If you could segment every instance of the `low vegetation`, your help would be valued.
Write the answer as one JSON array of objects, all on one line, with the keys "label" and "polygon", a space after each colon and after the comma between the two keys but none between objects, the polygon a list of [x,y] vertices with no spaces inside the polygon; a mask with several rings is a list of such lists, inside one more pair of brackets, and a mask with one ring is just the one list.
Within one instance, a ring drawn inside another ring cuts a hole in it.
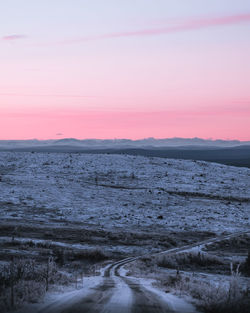
[{"label": "low vegetation", "polygon": [[191,295],[198,302],[196,302],[201,310],[206,313],[245,313],[249,312],[250,300],[249,296],[250,290],[245,289],[241,286],[239,273],[234,272],[231,276],[228,281],[224,280],[220,283],[215,284],[214,282],[206,280],[202,280],[181,274],[169,275],[164,279],[163,284],[167,292],[174,290],[174,291],[178,293]]},{"label": "low vegetation", "polygon": [[47,262],[39,263],[31,259],[12,258],[12,260],[1,267],[0,272],[0,311],[4,312],[14,308],[17,308],[26,302],[37,302],[51,286],[57,284],[66,285],[71,282],[70,277],[59,270],[53,258],[48,258]]},{"label": "low vegetation", "polygon": [[207,251],[219,251],[221,255],[222,254],[226,255],[227,254],[237,254],[241,253],[245,254],[248,249],[249,249],[250,245],[250,233],[246,233],[232,238],[221,240],[209,245],[206,247]]},{"label": "low vegetation", "polygon": [[201,269],[207,271],[228,271],[228,264],[222,259],[216,256],[205,253],[199,252],[190,252],[186,253],[182,253],[171,255],[161,255],[156,258],[156,262],[158,266],[172,269],[187,270],[197,270]]},{"label": "low vegetation", "polygon": [[250,249],[248,252],[248,255],[245,261],[242,265],[242,270],[245,275],[250,276]]},{"label": "low vegetation", "polygon": [[[167,292],[172,292],[181,296],[186,295],[191,296],[194,300],[200,311],[207,313],[245,313],[249,312],[250,302],[250,287],[249,280],[246,276],[250,275],[250,251],[244,262],[232,263],[226,258],[205,252],[183,252],[175,254],[163,254],[152,256],[146,256],[137,261],[133,266],[127,266],[128,270],[127,275],[148,277],[156,280],[157,287],[160,285]],[[238,241],[235,238],[234,242]]]},{"label": "low vegetation", "polygon": [[68,263],[69,262],[86,261],[94,263],[97,262],[103,261],[107,259],[108,259],[108,255],[104,253],[101,249],[81,250],[71,250],[59,249],[55,249],[53,250],[53,254],[55,257],[55,261],[62,266]]}]

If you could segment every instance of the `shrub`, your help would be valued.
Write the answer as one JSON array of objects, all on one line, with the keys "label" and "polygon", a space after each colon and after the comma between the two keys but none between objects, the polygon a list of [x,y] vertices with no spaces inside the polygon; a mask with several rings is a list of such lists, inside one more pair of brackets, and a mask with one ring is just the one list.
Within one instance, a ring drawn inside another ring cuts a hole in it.
[{"label": "shrub", "polygon": [[164,255],[157,257],[157,265],[161,267],[169,268],[173,268],[174,269],[178,267],[178,263],[177,263],[175,258],[167,256],[162,256]]},{"label": "shrub", "polygon": [[95,249],[91,250],[81,250],[73,253],[72,256],[73,260],[87,260],[96,262],[104,260],[108,258],[108,257],[104,252],[99,249]]},{"label": "shrub", "polygon": [[248,252],[248,255],[245,261],[242,266],[242,270],[246,275],[250,276],[250,249]]},{"label": "shrub", "polygon": [[182,268],[193,266],[206,267],[213,265],[220,265],[224,264],[218,257],[207,254],[190,252],[191,253],[181,253],[174,255],[160,255],[157,259],[157,265],[163,267],[170,268],[174,268],[174,269],[179,267]]},{"label": "shrub", "polygon": [[11,309],[19,307],[25,302],[36,302],[41,297],[42,297],[48,288],[49,284],[54,284],[60,282],[66,283],[67,277],[58,271],[55,263],[51,257],[46,264],[40,264],[31,259],[14,259],[8,264],[2,267],[0,273],[0,312],[4,312]]},{"label": "shrub", "polygon": [[187,293],[194,298],[199,300],[200,307],[203,312],[208,313],[245,313],[249,312],[250,299],[246,292],[245,292],[241,286],[240,276],[239,271],[239,265],[234,272],[232,265],[231,267],[231,276],[229,281],[222,281],[218,284],[214,283],[210,281],[199,280],[192,277],[184,277],[180,274],[174,275],[169,275],[163,284],[166,286],[171,287],[182,292]]}]

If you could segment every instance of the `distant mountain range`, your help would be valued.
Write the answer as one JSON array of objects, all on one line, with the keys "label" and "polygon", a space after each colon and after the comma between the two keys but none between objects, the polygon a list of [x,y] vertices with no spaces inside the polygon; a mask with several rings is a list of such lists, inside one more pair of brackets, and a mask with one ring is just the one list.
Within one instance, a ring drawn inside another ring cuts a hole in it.
[{"label": "distant mountain range", "polygon": [[224,140],[208,140],[197,138],[186,139],[184,138],[178,138],[160,139],[150,138],[138,140],[122,139],[108,139],[104,140],[98,139],[88,139],[80,140],[72,138],[64,138],[66,139],[54,140],[4,140],[0,141],[0,151],[32,152],[77,153],[102,154],[122,154],[179,159],[203,160],[204,161],[215,162],[235,166],[250,167],[250,141]]},{"label": "distant mountain range", "polygon": [[0,148],[34,147],[41,146],[59,146],[63,145],[84,147],[88,149],[95,148],[138,148],[181,147],[234,147],[244,145],[250,145],[250,141],[228,140],[224,140],[216,139],[218,140],[195,138],[171,138],[161,139],[149,138],[136,140],[126,139],[85,139],[81,140],[73,138],[66,138],[62,139],[40,140],[35,139],[29,140],[0,140]]}]

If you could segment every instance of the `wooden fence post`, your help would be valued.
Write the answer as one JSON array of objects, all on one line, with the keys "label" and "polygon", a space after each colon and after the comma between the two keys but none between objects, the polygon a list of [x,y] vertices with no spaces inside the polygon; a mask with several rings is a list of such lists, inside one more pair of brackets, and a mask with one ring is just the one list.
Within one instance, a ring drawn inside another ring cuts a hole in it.
[{"label": "wooden fence post", "polygon": [[46,275],[45,280],[46,278],[46,293],[48,291],[49,287],[49,257],[47,261]]},{"label": "wooden fence post", "polygon": [[11,256],[10,272],[11,278],[10,276],[11,288],[11,308],[14,308],[14,258],[15,257]]}]

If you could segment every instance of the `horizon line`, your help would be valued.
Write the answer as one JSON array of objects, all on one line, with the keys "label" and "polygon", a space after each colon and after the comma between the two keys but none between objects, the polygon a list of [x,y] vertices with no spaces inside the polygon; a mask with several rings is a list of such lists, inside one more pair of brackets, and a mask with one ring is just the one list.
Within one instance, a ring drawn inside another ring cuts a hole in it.
[{"label": "horizon line", "polygon": [[[159,138],[155,137],[147,137],[135,139],[122,137],[124,138],[84,138],[66,137],[62,137],[64,138],[59,138],[39,139],[35,138],[23,139],[0,139],[0,141],[50,141],[69,140],[74,140],[81,141],[92,140],[103,141],[108,140],[106,141],[124,140],[128,140],[134,142],[136,141],[149,140],[149,139],[158,141],[163,140],[172,140],[176,139],[187,140],[193,140],[212,141],[217,141],[230,142],[234,141],[241,142],[250,142],[250,138],[249,140],[231,139],[224,139],[218,138],[214,139],[212,138],[192,137],[163,137]],[[57,136],[61,136],[59,133]]]}]

